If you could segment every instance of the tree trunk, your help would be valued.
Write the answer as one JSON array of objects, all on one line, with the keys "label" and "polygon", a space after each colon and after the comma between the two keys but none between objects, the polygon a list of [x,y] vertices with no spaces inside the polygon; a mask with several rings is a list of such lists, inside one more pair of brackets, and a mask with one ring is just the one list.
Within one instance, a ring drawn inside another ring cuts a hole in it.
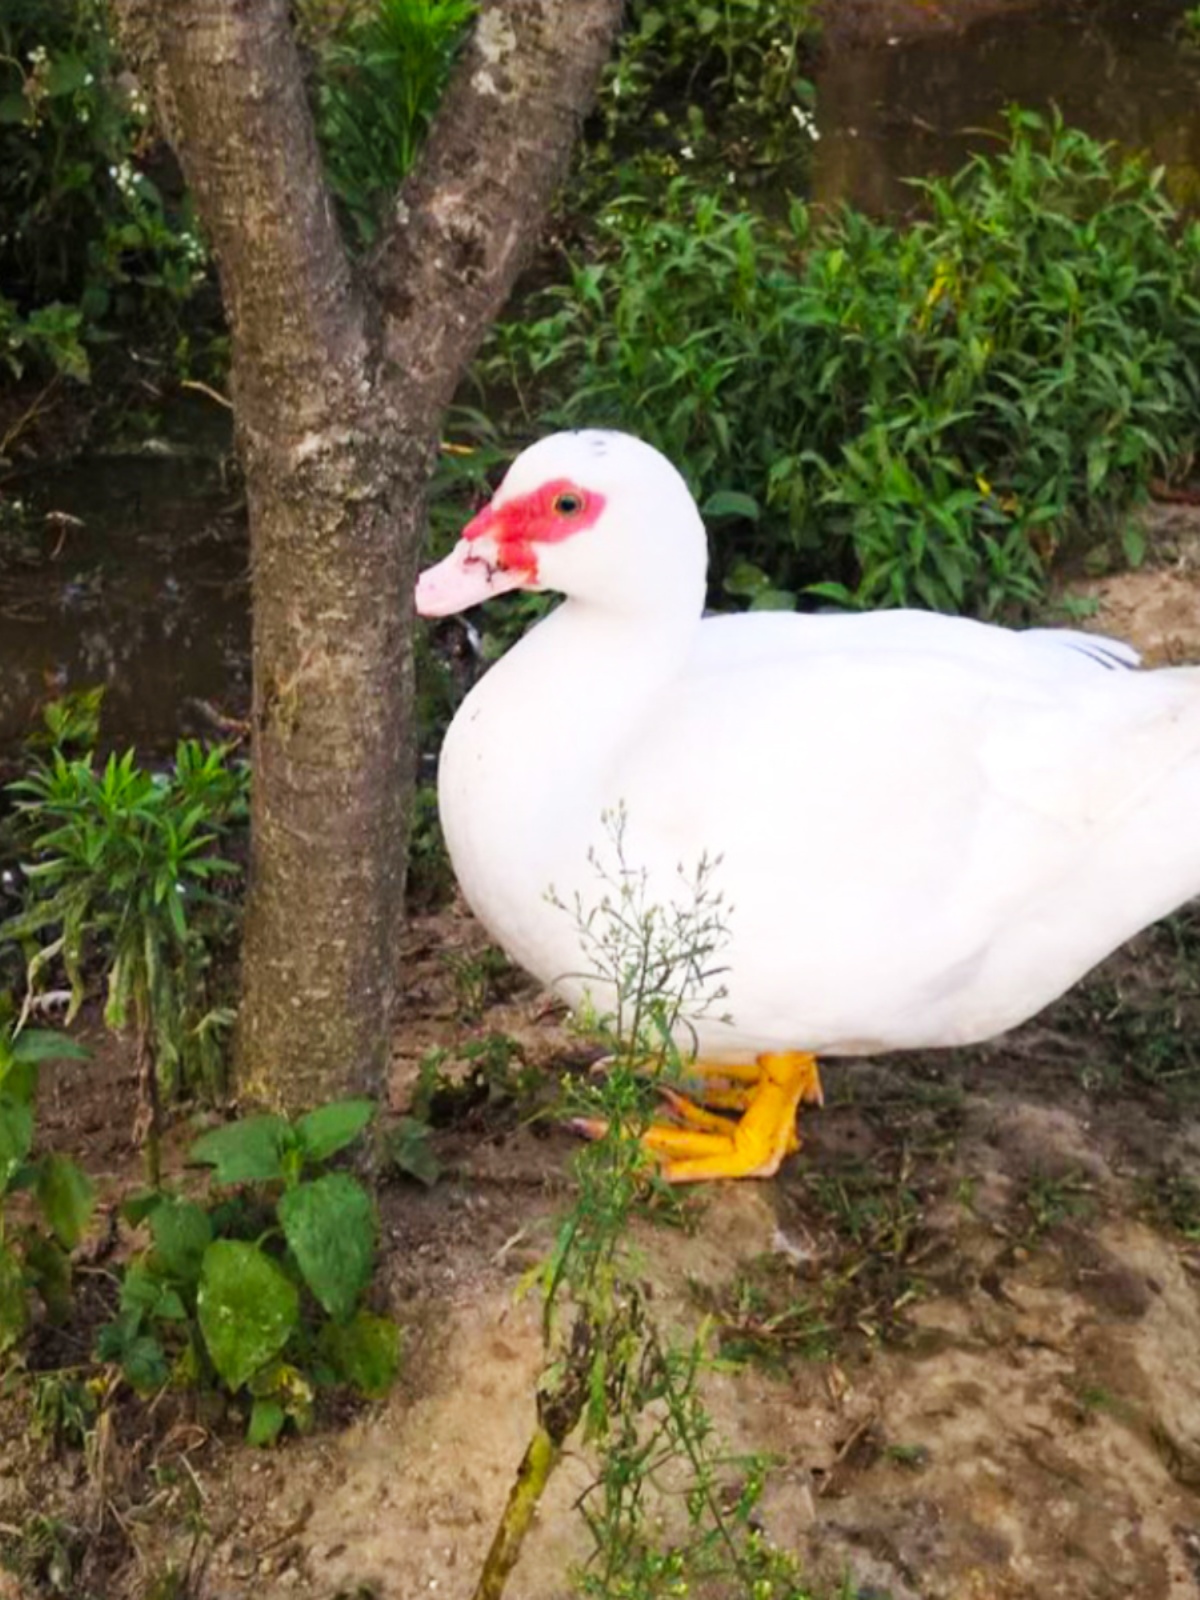
[{"label": "tree trunk", "polygon": [[445,407],[486,326],[505,298],[547,205],[616,29],[621,0],[485,0],[419,165],[396,204],[396,220],[367,273],[353,271],[332,216],[285,0],[211,0],[187,6],[115,0],[126,50],[153,95],[215,255],[232,336],[234,405],[250,508],[254,657],[252,857],[239,1020],[239,1086],[245,1098],[293,1109],[345,1092],[378,1092],[386,1068],[395,991],[412,755],[412,593],[429,476]]}]

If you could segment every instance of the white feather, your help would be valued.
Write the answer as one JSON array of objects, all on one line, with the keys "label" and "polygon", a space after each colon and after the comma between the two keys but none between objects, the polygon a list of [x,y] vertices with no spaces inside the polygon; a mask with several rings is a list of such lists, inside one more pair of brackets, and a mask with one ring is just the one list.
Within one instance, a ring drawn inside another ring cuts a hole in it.
[{"label": "white feather", "polygon": [[1200,669],[1131,672],[1138,657],[1124,644],[1070,631],[1014,631],[925,613],[701,618],[705,548],[700,519],[678,473],[648,447],[619,435],[576,434],[542,441],[516,463],[496,502],[565,476],[606,496],[595,525],[542,551],[541,578],[570,597],[487,674],[464,703],[446,739],[440,770],[441,809],[450,854],[468,900],[499,942],[521,963],[577,1003],[584,960],[573,919],[546,899],[599,896],[588,851],[612,854],[600,815],[621,805],[627,817],[625,855],[665,903],[679,898],[678,867],[720,855],[716,880],[729,906],[727,1022],[696,1018],[700,1054],[721,1061],[784,1048],[835,1054],[964,1043],[1001,1033],[1038,1011],[1133,933],[1200,892]]}]

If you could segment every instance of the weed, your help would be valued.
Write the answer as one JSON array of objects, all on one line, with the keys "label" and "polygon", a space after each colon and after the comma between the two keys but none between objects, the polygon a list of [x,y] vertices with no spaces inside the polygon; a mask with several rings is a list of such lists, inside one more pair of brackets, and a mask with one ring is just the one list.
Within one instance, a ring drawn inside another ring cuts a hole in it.
[{"label": "weed", "polygon": [[701,1306],[714,1318],[721,1355],[733,1362],[757,1361],[776,1370],[793,1354],[806,1361],[827,1359],[832,1354],[837,1331],[819,1288],[800,1290],[793,1270],[777,1258],[764,1258],[737,1277],[731,1287],[716,1294],[695,1284],[692,1290]]},{"label": "weed", "polygon": [[441,1165],[431,1145],[429,1124],[417,1116],[403,1116],[384,1135],[383,1154],[384,1165],[389,1166],[429,1187],[434,1186],[441,1174]]},{"label": "weed", "polygon": [[149,1394],[171,1381],[192,1386],[220,1385],[227,1394],[249,1402],[247,1437],[255,1445],[273,1442],[288,1421],[303,1431],[311,1425],[317,1386],[342,1382],[371,1398],[387,1392],[399,1364],[399,1335],[394,1323],[365,1309],[360,1302],[373,1272],[377,1225],[371,1200],[362,1185],[347,1172],[325,1170],[330,1159],[357,1138],[375,1112],[371,1101],[344,1101],[317,1108],[293,1123],[273,1113],[249,1117],[205,1133],[191,1146],[190,1160],[211,1166],[218,1196],[210,1205],[157,1190],[126,1204],[126,1216],[148,1227],[153,1244],[123,1273],[118,1316],[99,1334],[98,1357],[116,1363],[134,1390]]},{"label": "weed", "polygon": [[414,793],[408,855],[407,899],[410,906],[425,910],[446,903],[452,894],[455,880],[440,827],[436,788],[431,783],[419,784]]},{"label": "weed", "polygon": [[817,25],[813,0],[689,0],[664,6],[652,0],[633,0],[616,57],[606,73],[600,103],[605,135],[585,158],[585,175],[593,167],[602,175],[618,162],[625,188],[660,169],[675,170],[684,162],[704,171],[730,167],[748,179],[784,169],[792,182],[805,176],[815,129],[812,113],[813,90],[803,71]]},{"label": "weed", "polygon": [[49,1440],[56,1447],[83,1449],[100,1413],[100,1386],[82,1373],[65,1369],[36,1373],[32,1380],[32,1431],[37,1437]]},{"label": "weed", "polygon": [[1148,1215],[1161,1226],[1169,1227],[1191,1243],[1200,1242],[1200,1182],[1179,1171],[1163,1167],[1156,1173],[1145,1178],[1142,1185],[1142,1204]]},{"label": "weed", "polygon": [[1026,1245],[1037,1243],[1053,1230],[1070,1221],[1086,1218],[1094,1208],[1094,1187],[1082,1172],[1072,1171],[1056,1175],[1036,1172],[1029,1177],[1019,1203],[1023,1219],[1021,1238]]},{"label": "weed", "polygon": [[596,1478],[579,1503],[595,1549],[575,1580],[580,1594],[643,1600],[689,1593],[697,1583],[727,1596],[800,1596],[791,1563],[757,1532],[753,1515],[765,1483],[766,1461],[730,1455],[720,1443],[700,1392],[708,1335],[706,1326],[681,1347],[657,1328],[628,1241],[631,1216],[655,1177],[640,1137],[649,1119],[653,1080],[683,1071],[676,1040],[682,1019],[720,1001],[718,953],[724,937],[720,898],[707,861],[687,878],[683,900],[666,908],[648,904],[646,878],[626,861],[624,815],[606,818],[614,864],[595,858],[600,897],[593,908],[571,907],[589,962],[588,981],[597,1002],[613,1006],[592,1019],[614,1054],[603,1081],[579,1086],[580,1106],[600,1118],[604,1129],[574,1162],[578,1195],[559,1228],[551,1254],[536,1275],[543,1291],[547,1362],[537,1396],[538,1421],[475,1593],[477,1600],[497,1600],[519,1554],[521,1540],[568,1437],[578,1427],[597,1454]]},{"label": "weed", "polygon": [[[36,1294],[49,1317],[60,1320],[68,1311],[70,1292],[70,1254],[79,1241],[94,1206],[94,1186],[74,1162],[56,1152],[33,1157],[38,1066],[46,1059],[81,1059],[87,1054],[71,1040],[50,1032],[23,1029],[7,1004],[0,1008],[0,1359],[16,1349],[30,1327],[32,1296]],[[26,1193],[31,1203],[21,1221],[14,1218],[14,1197]]]},{"label": "weed", "polygon": [[[232,1015],[208,999],[212,945],[231,926],[231,903],[215,891],[214,881],[238,870],[213,850],[222,835],[246,814],[246,770],[230,763],[228,750],[185,740],[178,745],[173,767],[163,775],[137,766],[132,749],[98,767],[91,754],[69,758],[59,748],[9,789],[16,797],[22,836],[30,855],[26,907],[0,925],[0,941],[19,942],[27,949],[27,1009],[49,964],[61,960],[71,988],[70,1021],[85,996],[84,959],[90,947],[102,958],[107,978],[106,1022],[117,1031],[132,1026],[146,1115],[147,1149],[155,1183],[158,1094],[188,1089],[217,1096],[224,1088],[223,1035]],[[47,932],[52,938],[42,946],[35,939]]]},{"label": "weed", "polygon": [[475,11],[475,0],[381,0],[369,7],[346,8],[332,30],[312,0],[298,6],[303,35],[314,52],[316,64],[315,107],[318,134],[324,152],[327,178],[352,238],[361,249],[370,246],[378,236],[388,204],[413,163],[440,98],[458,48]]},{"label": "weed", "polygon": [[1092,1093],[1108,1094],[1123,1085],[1141,1097],[1153,1091],[1178,1111],[1192,1108],[1200,1094],[1200,1045],[1194,1021],[1200,1000],[1200,922],[1187,910],[1169,917],[1142,936],[1137,962],[1100,975],[1080,996],[1085,1028],[1102,1028],[1107,1048],[1089,1053],[1081,1070],[1082,1085]]},{"label": "weed", "polygon": [[34,730],[25,741],[25,748],[30,752],[55,751],[66,753],[76,750],[81,753],[95,749],[99,739],[100,719],[105,690],[103,686],[69,690],[45,703],[41,709],[42,726]]},{"label": "weed", "polygon": [[460,1021],[476,1021],[494,1000],[499,998],[506,984],[512,981],[514,969],[502,951],[496,946],[487,946],[477,952],[451,952],[446,955],[445,962],[453,982]]},{"label": "weed", "polygon": [[54,1517],[35,1514],[18,1530],[4,1529],[2,1564],[30,1586],[33,1592],[65,1597],[76,1593],[76,1578],[84,1559],[89,1537],[85,1530]]},{"label": "weed", "polygon": [[907,1173],[907,1153],[901,1150],[894,1172],[882,1163],[843,1162],[833,1171],[803,1173],[810,1216],[828,1226],[820,1252],[799,1265],[778,1255],[763,1256],[743,1270],[730,1285],[717,1290],[693,1284],[693,1297],[714,1321],[722,1356],[733,1361],[753,1360],[776,1370],[794,1357],[807,1361],[829,1359],[847,1340],[902,1342],[910,1336],[905,1310],[924,1292],[918,1266],[927,1246],[922,1194]]},{"label": "weed", "polygon": [[428,1050],[421,1060],[411,1105],[412,1115],[438,1128],[454,1124],[481,1108],[514,1107],[522,1114],[529,1112],[541,1098],[546,1076],[528,1064],[520,1043],[505,1034],[492,1031],[480,1039],[470,1040],[453,1051],[439,1046]]},{"label": "weed", "polygon": [[578,893],[568,907],[551,887],[547,898],[576,921],[585,970],[578,975],[586,984],[584,1004],[579,1008],[581,1028],[612,1050],[615,1059],[660,1077],[665,1072],[677,1081],[685,1074],[678,1036],[687,1034],[690,1020],[708,1014],[726,998],[719,955],[728,938],[724,898],[715,881],[721,860],[702,855],[690,877],[681,864],[678,871],[680,899],[665,905],[650,899],[647,871],[631,864],[626,857],[627,814],[622,804],[600,816],[610,842],[605,851],[590,849],[588,859],[599,889],[585,901]]}]

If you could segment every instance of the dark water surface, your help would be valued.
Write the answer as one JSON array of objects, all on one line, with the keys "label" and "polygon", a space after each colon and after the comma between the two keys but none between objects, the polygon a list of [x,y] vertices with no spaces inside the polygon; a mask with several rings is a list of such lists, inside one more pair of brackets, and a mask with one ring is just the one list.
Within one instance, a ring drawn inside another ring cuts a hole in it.
[{"label": "dark water surface", "polygon": [[1180,45],[1179,22],[1186,5],[1177,0],[1060,0],[974,25],[961,32],[941,31],[832,54],[817,77],[817,142],[812,177],[814,197],[825,202],[845,200],[876,214],[904,214],[916,203],[906,178],[952,173],[975,151],[993,147],[1006,104],[1045,111],[1056,105],[1066,121],[1129,152],[1142,152],[1166,168],[1169,191],[1179,204],[1200,200],[1200,46]]},{"label": "dark water surface", "polygon": [[[180,732],[211,730],[194,703],[206,700],[235,715],[245,714],[249,696],[249,638],[244,511],[220,468],[228,447],[226,418],[210,411],[175,420],[157,450],[91,459],[2,480],[0,498],[24,502],[26,535],[16,540],[8,530],[14,518],[0,507],[0,751],[9,750],[27,733],[38,702],[63,688],[106,684],[105,731],[112,742],[136,741],[146,752],[168,750]],[[1180,0],[1052,0],[1023,14],[915,38],[832,52],[819,75],[813,188],[819,201],[847,200],[877,213],[903,213],[915,203],[906,177],[953,171],[975,150],[990,146],[1008,102],[1045,110],[1056,103],[1067,120],[1128,149],[1144,150],[1167,168],[1171,193],[1182,202],[1200,200],[1200,49],[1181,49],[1176,36]]]},{"label": "dark water surface", "polygon": [[249,697],[249,611],[244,513],[238,493],[227,484],[218,461],[151,454],[88,459],[4,482],[5,497],[23,504],[26,536],[0,535],[0,749],[11,748],[27,733],[38,703],[67,687],[107,686],[102,726],[110,739],[157,751],[169,749],[181,732],[214,732],[193,701],[216,701],[225,712],[244,713]]}]

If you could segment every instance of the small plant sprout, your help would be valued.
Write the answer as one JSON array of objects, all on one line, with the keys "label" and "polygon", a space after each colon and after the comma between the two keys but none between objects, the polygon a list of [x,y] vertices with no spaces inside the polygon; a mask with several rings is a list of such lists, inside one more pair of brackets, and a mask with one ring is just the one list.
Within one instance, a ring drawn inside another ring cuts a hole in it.
[{"label": "small plant sprout", "polygon": [[690,1593],[692,1583],[708,1582],[730,1600],[798,1596],[790,1564],[753,1528],[753,1512],[765,1484],[766,1463],[727,1454],[717,1437],[698,1386],[707,1359],[708,1323],[680,1348],[656,1325],[629,1242],[631,1216],[653,1182],[653,1165],[641,1142],[658,1075],[681,1067],[677,1041],[689,1015],[701,1014],[723,997],[717,956],[726,938],[725,907],[715,881],[718,862],[705,860],[690,874],[681,868],[682,897],[668,908],[649,903],[646,876],[629,861],[626,816],[621,808],[604,818],[616,865],[596,854],[591,861],[601,890],[592,905],[577,899],[572,910],[591,969],[585,974],[594,1003],[611,1003],[584,1022],[613,1052],[602,1081],[582,1091],[581,1099],[598,1118],[599,1136],[575,1158],[576,1199],[560,1224],[550,1255],[533,1276],[542,1288],[547,1361],[537,1391],[537,1421],[475,1592],[475,1600],[498,1600],[518,1558],[523,1538],[569,1436],[578,1428],[597,1454],[596,1477],[579,1504],[595,1547],[575,1586],[583,1596],[663,1597]]},{"label": "small plant sprout", "polygon": [[678,869],[680,898],[666,906],[650,901],[647,870],[632,865],[627,858],[628,818],[623,804],[600,815],[612,852],[591,849],[588,860],[599,886],[598,897],[575,894],[570,908],[551,889],[549,900],[573,916],[587,966],[576,976],[586,988],[580,1027],[609,1044],[617,1056],[654,1073],[678,1077],[694,1048],[688,1049],[690,1019],[708,1015],[727,997],[722,978],[727,969],[716,960],[728,939],[728,908],[715,882],[721,859],[702,856],[691,873],[681,864]]}]

